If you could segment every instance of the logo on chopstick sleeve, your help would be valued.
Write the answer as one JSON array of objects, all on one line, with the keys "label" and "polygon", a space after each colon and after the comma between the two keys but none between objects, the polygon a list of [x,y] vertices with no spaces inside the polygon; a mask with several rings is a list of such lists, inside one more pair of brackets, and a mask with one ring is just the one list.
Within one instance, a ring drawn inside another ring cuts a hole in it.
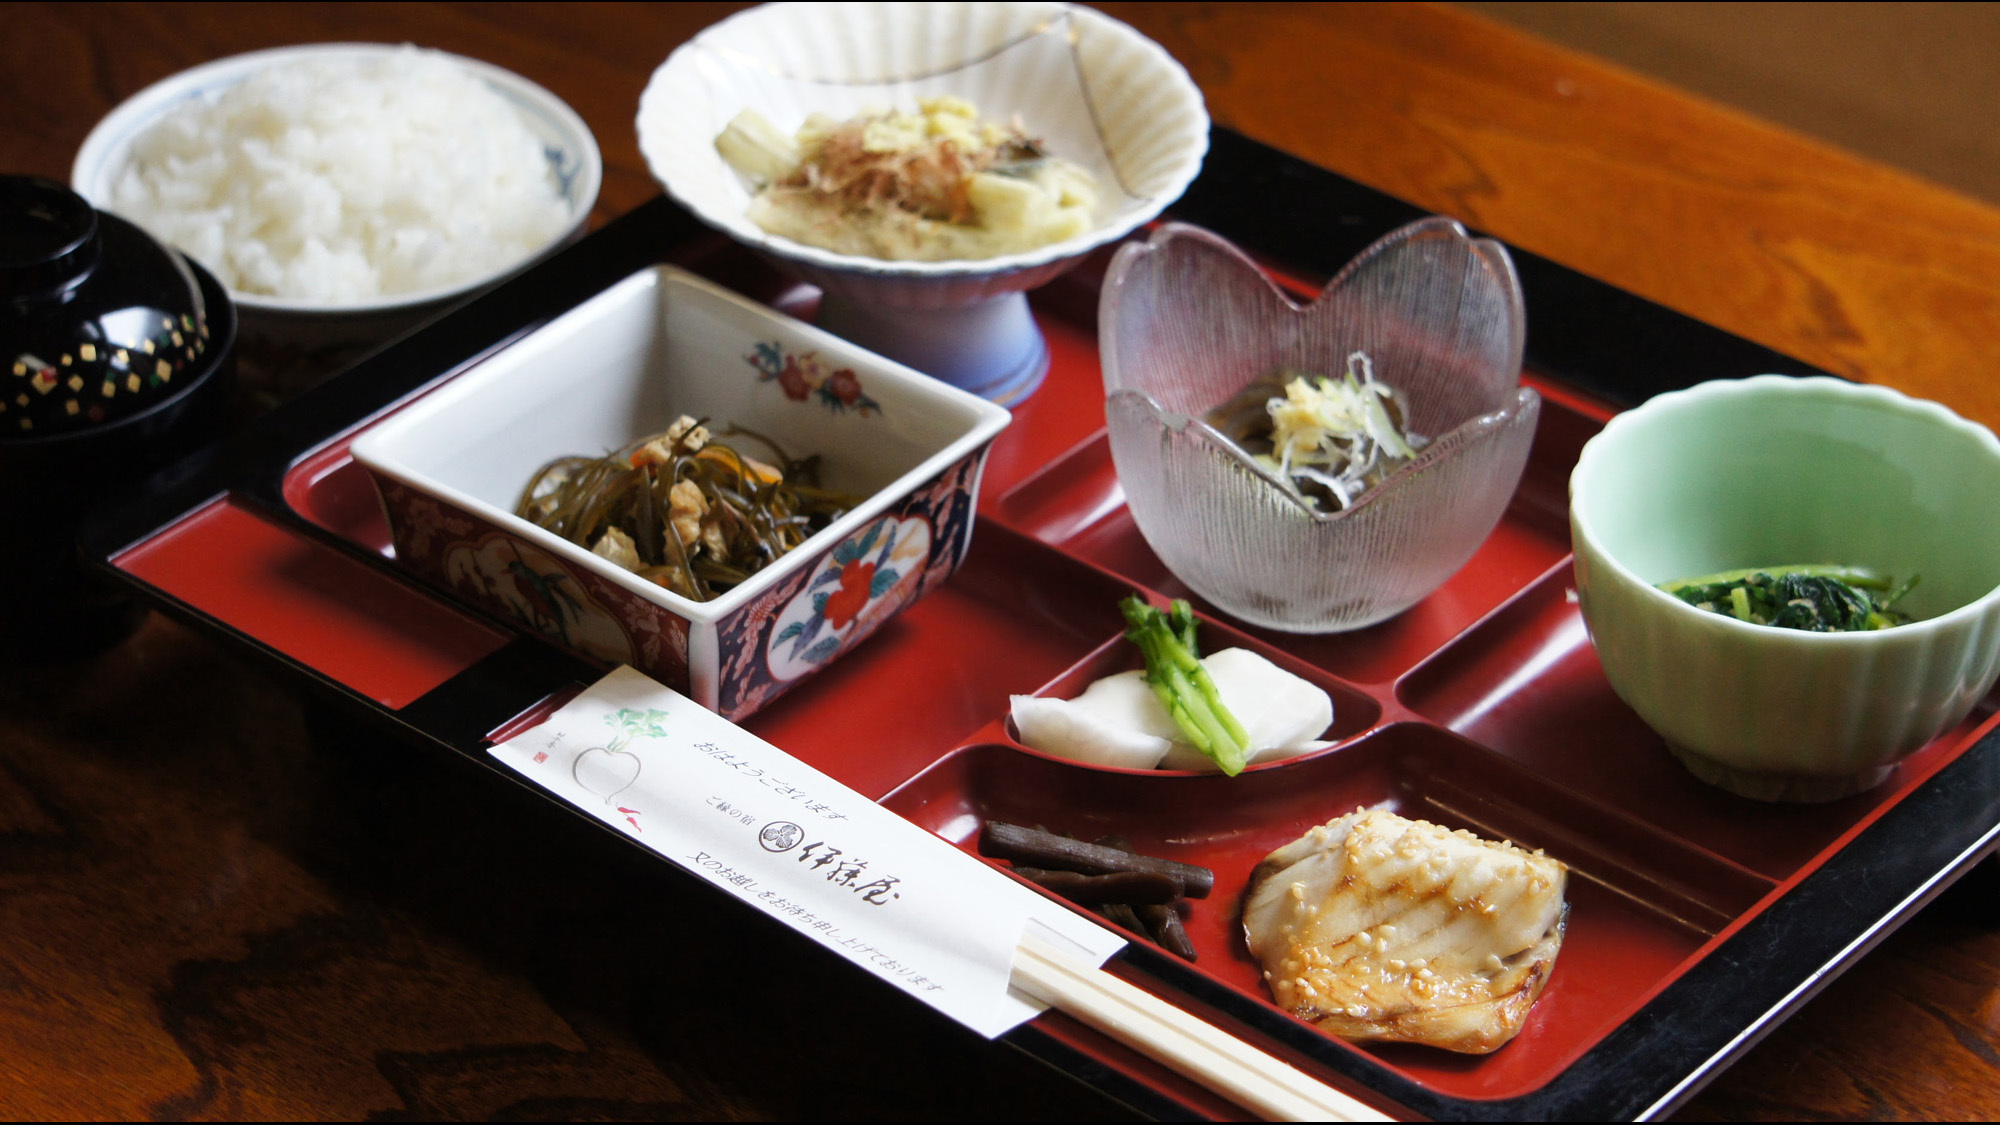
[{"label": "logo on chopstick sleeve", "polygon": [[668,713],[654,708],[643,711],[625,708],[604,716],[604,721],[618,732],[608,743],[581,750],[571,762],[571,776],[579,787],[613,805],[635,831],[642,831],[639,821],[640,810],[617,802],[617,798],[637,782],[643,766],[642,758],[629,746],[636,738],[662,738],[667,732],[664,722]]}]

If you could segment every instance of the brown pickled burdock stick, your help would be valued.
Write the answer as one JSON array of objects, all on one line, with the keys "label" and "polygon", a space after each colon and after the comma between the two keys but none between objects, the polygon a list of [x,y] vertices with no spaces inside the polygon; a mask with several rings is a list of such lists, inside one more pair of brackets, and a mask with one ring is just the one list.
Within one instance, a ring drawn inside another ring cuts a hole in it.
[{"label": "brown pickled burdock stick", "polygon": [[1147,932],[1133,907],[1124,903],[1101,903],[1095,908],[1097,913],[1108,920],[1134,933],[1143,934]]},{"label": "brown pickled burdock stick", "polygon": [[1120,872],[1147,872],[1163,874],[1179,883],[1183,896],[1202,899],[1212,891],[1214,872],[1202,867],[1123,851],[1110,847],[1092,844],[1032,828],[989,820],[982,828],[978,851],[983,855],[1041,867],[1104,875]]},{"label": "brown pickled burdock stick", "polygon": [[[1125,900],[1132,905],[1134,914],[1144,927],[1144,931],[1157,945],[1189,962],[1198,961],[1198,955],[1180,917],[1177,899],[1155,903],[1145,903],[1135,899]],[[1122,837],[1108,836],[1098,838],[1094,843],[1123,852],[1134,852],[1130,842]]]},{"label": "brown pickled burdock stick", "polygon": [[1135,906],[1134,911],[1147,930],[1161,947],[1185,960],[1192,962],[1198,959],[1196,951],[1178,913],[1171,904],[1144,904]]},{"label": "brown pickled burdock stick", "polygon": [[1180,897],[1180,886],[1171,877],[1154,872],[1122,872],[1100,875],[1090,875],[1069,871],[1057,871],[1017,865],[1012,868],[1014,873],[1070,901],[1083,905],[1116,902],[1134,905],[1170,903]]}]

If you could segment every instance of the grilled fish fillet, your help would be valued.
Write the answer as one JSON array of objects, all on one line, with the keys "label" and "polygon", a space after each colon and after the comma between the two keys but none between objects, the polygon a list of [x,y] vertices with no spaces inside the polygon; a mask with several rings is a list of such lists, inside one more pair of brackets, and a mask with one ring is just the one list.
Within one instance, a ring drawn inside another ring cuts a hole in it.
[{"label": "grilled fish fillet", "polygon": [[1565,931],[1567,866],[1538,853],[1379,810],[1356,811],[1314,829],[1264,859],[1253,873],[1242,913],[1246,936],[1276,1002],[1333,1034],[1350,1039],[1414,1042],[1472,1054],[1488,1053],[1515,1037],[1548,978]]}]

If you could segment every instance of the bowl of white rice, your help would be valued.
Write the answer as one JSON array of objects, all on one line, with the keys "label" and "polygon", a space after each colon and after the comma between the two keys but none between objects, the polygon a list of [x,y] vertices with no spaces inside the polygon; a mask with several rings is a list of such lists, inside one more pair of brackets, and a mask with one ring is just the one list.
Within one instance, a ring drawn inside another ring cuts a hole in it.
[{"label": "bowl of white rice", "polygon": [[276,390],[292,391],[525,267],[583,231],[602,180],[602,160],[589,128],[561,99],[522,77],[483,62],[407,45],[326,44],[273,49],[221,59],[158,82],[121,104],[89,134],[72,167],[72,187],[94,205],[130,219],[200,261],[225,284],[240,313],[244,363],[292,384]]}]

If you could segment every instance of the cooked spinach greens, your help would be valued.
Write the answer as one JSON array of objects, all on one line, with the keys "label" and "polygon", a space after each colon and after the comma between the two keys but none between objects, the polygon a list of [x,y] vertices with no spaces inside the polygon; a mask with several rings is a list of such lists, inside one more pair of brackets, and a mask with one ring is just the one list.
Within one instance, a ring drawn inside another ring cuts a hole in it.
[{"label": "cooked spinach greens", "polygon": [[1907,623],[1911,618],[1891,607],[1919,580],[1915,575],[1899,585],[1888,577],[1866,568],[1812,564],[1763,568],[1749,568],[1659,584],[1659,588],[1698,608],[1756,624],[1815,632],[1869,631]]}]

